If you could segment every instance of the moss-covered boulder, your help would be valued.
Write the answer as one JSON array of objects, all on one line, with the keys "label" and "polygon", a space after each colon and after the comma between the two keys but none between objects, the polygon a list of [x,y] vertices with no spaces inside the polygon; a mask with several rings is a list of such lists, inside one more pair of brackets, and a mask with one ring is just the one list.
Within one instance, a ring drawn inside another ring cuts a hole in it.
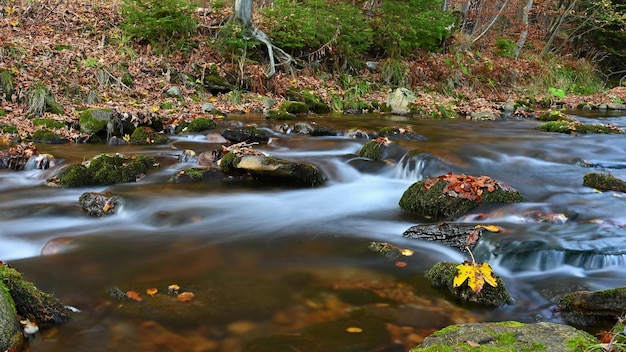
[{"label": "moss-covered boulder", "polygon": [[280,120],[278,121],[287,120],[295,120],[299,118],[294,114],[283,110],[270,110],[265,113],[265,117],[270,120]]},{"label": "moss-covered boulder", "polygon": [[585,124],[579,121],[571,120],[558,120],[556,121],[549,121],[537,127],[538,130],[549,132],[554,132],[572,134],[584,134],[588,133],[607,134],[622,134],[626,133],[624,130],[611,124]]},{"label": "moss-covered boulder", "polygon": [[142,126],[134,130],[130,137],[130,143],[138,145],[163,144],[167,143],[168,141],[167,137],[157,132],[153,129],[149,127]]},{"label": "moss-covered boulder", "polygon": [[257,127],[250,125],[246,126],[241,126],[224,129],[220,132],[222,136],[234,144],[244,142],[249,143],[267,143],[270,137],[270,135],[267,131],[259,129]]},{"label": "moss-covered boulder", "polygon": [[6,351],[12,348],[19,350],[23,342],[23,339],[19,324],[15,305],[7,287],[0,281],[0,351]]},{"label": "moss-covered boulder", "polygon": [[611,191],[626,192],[626,182],[610,174],[590,173],[586,173],[583,178],[583,185],[588,187],[592,187],[604,191]]},{"label": "moss-covered boulder", "polygon": [[506,289],[503,280],[497,275],[493,275],[497,284],[495,287],[485,283],[480,291],[477,293],[468,285],[467,281],[458,287],[454,287],[454,279],[458,272],[457,264],[446,262],[438,262],[426,273],[426,277],[432,286],[445,290],[459,301],[465,303],[470,303],[485,306],[497,306],[514,303]]},{"label": "moss-covered boulder", "polygon": [[452,325],[438,331],[429,336],[417,347],[410,350],[410,352],[451,352],[472,351],[476,352],[503,351],[528,351],[573,352],[584,351],[593,346],[598,344],[598,340],[590,334],[567,325],[546,322],[527,324],[511,321],[504,322],[484,323],[471,323]]},{"label": "moss-covered boulder", "polygon": [[94,134],[102,130],[106,130],[107,124],[112,118],[115,112],[109,108],[94,108],[92,109],[87,109],[82,111],[79,118],[80,127],[83,132],[90,134]]},{"label": "moss-covered boulder", "polygon": [[27,319],[37,323],[37,325],[44,328],[49,327],[55,324],[65,322],[69,320],[71,312],[55,297],[39,290],[33,283],[23,280],[22,275],[16,270],[6,265],[0,265],[0,280],[11,297],[15,305],[15,309],[18,315],[22,319]]},{"label": "moss-covered boulder", "polygon": [[539,114],[536,118],[537,120],[544,121],[574,121],[573,119],[560,110],[548,110]]},{"label": "moss-covered boulder", "polygon": [[41,129],[34,132],[32,136],[32,139],[34,142],[48,144],[62,144],[68,141],[63,137],[58,135],[54,132],[49,130]]},{"label": "moss-covered boulder", "polygon": [[565,294],[559,299],[558,304],[561,312],[561,316],[571,323],[584,326],[612,326],[615,322],[616,318],[623,315],[626,304],[626,287],[617,287],[619,288],[596,291],[577,291]]},{"label": "moss-covered boulder", "polygon": [[193,120],[187,125],[187,132],[200,132],[216,128],[217,126],[216,122],[213,119],[201,117]]},{"label": "moss-covered boulder", "polygon": [[62,169],[53,177],[47,180],[51,185],[60,185],[66,187],[79,187],[101,185],[109,185],[128,182],[135,182],[142,178],[149,169],[159,165],[154,158],[143,156],[134,156],[130,157],[120,154],[110,155],[102,154],[83,164],[77,164],[68,166]]},{"label": "moss-covered boulder", "polygon": [[376,139],[366,142],[360,149],[357,153],[357,156],[373,160],[384,160],[391,159],[396,161],[400,160],[402,156],[406,154],[406,150],[397,144],[394,144],[384,137],[380,137]]},{"label": "moss-covered boulder", "polygon": [[230,83],[223,77],[217,74],[211,74],[204,76],[203,84],[205,89],[210,93],[214,95],[227,93],[236,89],[236,87]]},{"label": "moss-covered boulder", "polygon": [[295,101],[290,101],[288,100],[281,103],[279,110],[294,114],[304,114],[308,113],[309,110],[307,104],[303,102]]},{"label": "moss-covered boulder", "polygon": [[288,99],[292,101],[304,102],[307,106],[310,111],[317,113],[326,113],[330,111],[330,108],[319,95],[315,94],[314,91],[306,90],[301,90],[297,88],[293,87],[288,87],[286,94]]},{"label": "moss-covered boulder", "polygon": [[388,138],[390,140],[425,140],[428,139],[424,136],[416,133],[407,128],[403,128],[396,126],[388,126],[381,129],[378,133],[379,136]]},{"label": "moss-covered boulder", "polygon": [[483,203],[511,203],[525,201],[524,197],[516,190],[510,186],[500,182],[487,176],[477,176],[450,173],[436,177],[432,177],[412,184],[404,193],[399,202],[400,207],[404,210],[429,219],[451,221]]},{"label": "moss-covered boulder", "polygon": [[237,175],[248,174],[259,179],[278,181],[280,185],[285,183],[289,184],[309,186],[317,186],[322,185],[325,181],[322,173],[317,166],[310,163],[289,161],[260,153],[250,153],[242,154],[235,152],[228,152],[220,161],[220,168],[228,174]]}]

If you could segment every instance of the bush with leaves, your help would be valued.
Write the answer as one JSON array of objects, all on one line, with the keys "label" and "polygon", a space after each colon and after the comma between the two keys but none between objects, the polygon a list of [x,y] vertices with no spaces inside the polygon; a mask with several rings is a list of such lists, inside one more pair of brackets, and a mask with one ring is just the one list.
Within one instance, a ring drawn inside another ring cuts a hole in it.
[{"label": "bush with leaves", "polygon": [[409,55],[417,48],[430,51],[436,50],[444,40],[451,35],[456,20],[452,13],[442,9],[442,1],[438,0],[385,0],[381,6],[374,13],[375,19],[371,21],[374,35],[374,48],[386,55],[392,57],[404,57]]},{"label": "bush with leaves", "polygon": [[160,49],[179,47],[185,44],[188,37],[195,31],[197,24],[193,16],[196,5],[192,2],[185,0],[123,0],[120,8],[121,14],[124,20],[121,26],[124,32],[128,35],[140,41],[149,43],[155,47]]},{"label": "bush with leaves", "polygon": [[266,9],[262,12],[264,27],[270,28],[266,32],[272,39],[274,44],[297,56],[304,56],[311,61],[321,60],[327,57],[331,57],[335,59],[352,59],[367,52],[372,42],[372,32],[368,25],[369,19],[359,8],[348,3],[331,3],[325,0],[305,0],[301,1],[275,0],[274,7]]}]

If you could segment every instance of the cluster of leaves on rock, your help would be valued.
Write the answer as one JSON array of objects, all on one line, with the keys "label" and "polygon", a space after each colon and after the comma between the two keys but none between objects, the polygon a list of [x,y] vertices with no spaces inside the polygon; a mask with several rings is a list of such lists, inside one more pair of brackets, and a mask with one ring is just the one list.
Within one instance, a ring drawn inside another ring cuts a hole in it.
[{"label": "cluster of leaves on rock", "polygon": [[447,174],[425,180],[424,186],[427,191],[433,186],[440,181],[446,181],[449,183],[444,187],[443,192],[451,196],[472,200],[480,203],[484,190],[492,192],[499,188],[508,189],[509,187],[487,176],[480,176],[476,177],[471,175],[457,174],[451,172]]}]

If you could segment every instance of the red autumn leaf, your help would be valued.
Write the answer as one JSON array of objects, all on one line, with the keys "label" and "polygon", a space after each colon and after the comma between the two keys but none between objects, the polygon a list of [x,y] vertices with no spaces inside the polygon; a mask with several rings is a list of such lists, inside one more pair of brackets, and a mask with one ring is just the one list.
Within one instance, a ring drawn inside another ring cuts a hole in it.
[{"label": "red autumn leaf", "polygon": [[475,229],[470,233],[468,234],[466,238],[466,242],[467,246],[473,246],[479,240],[480,236],[481,233],[479,229]]},{"label": "red autumn leaf", "polygon": [[130,299],[138,302],[143,300],[143,299],[137,292],[133,291],[127,291],[126,294],[126,296]]},{"label": "red autumn leaf", "polygon": [[177,300],[181,302],[187,302],[193,300],[195,296],[196,295],[191,292],[183,292],[177,295]]}]

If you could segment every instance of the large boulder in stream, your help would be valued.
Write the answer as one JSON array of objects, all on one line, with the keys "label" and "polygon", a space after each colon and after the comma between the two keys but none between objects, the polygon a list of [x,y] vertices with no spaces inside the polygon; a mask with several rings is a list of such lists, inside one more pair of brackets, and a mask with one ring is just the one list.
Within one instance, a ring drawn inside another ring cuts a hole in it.
[{"label": "large boulder in stream", "polygon": [[564,295],[559,299],[558,304],[561,315],[568,321],[574,324],[585,326],[598,326],[605,325],[609,326],[614,324],[617,318],[623,316],[626,305],[626,286],[613,289],[609,289],[600,291],[576,291]]},{"label": "large boulder in stream", "polygon": [[228,174],[238,176],[248,174],[256,178],[279,181],[281,183],[309,186],[318,186],[324,183],[324,176],[317,166],[307,162],[296,162],[277,158],[267,154],[249,149],[234,149],[223,156],[220,162],[220,168]]},{"label": "large boulder in stream", "polygon": [[[4,296],[7,292],[14,303],[13,308],[20,319],[32,322],[43,328],[50,327],[56,324],[65,322],[69,320],[71,312],[68,308],[61,303],[59,299],[47,293],[41,291],[32,283],[24,280],[19,272],[5,264],[0,264],[0,285],[2,288],[0,291]],[[1,336],[7,331],[3,324]],[[12,330],[12,324],[7,326]]]},{"label": "large boulder in stream", "polygon": [[85,192],[80,196],[78,201],[81,208],[86,213],[91,216],[98,217],[114,214],[119,203],[119,198],[106,193],[92,192]]},{"label": "large boulder in stream", "polygon": [[119,183],[136,182],[145,176],[145,173],[150,169],[159,165],[154,158],[146,156],[128,156],[121,154],[108,155],[102,154],[83,164],[76,164],[68,166],[62,169],[54,176],[47,180],[49,185],[54,185],[68,187],[78,187],[102,185],[110,185]]},{"label": "large boulder in stream", "polygon": [[267,143],[270,137],[270,135],[267,131],[259,129],[257,127],[250,125],[246,126],[237,126],[230,128],[224,129],[220,131],[221,135],[229,141],[235,144],[243,142],[250,143]]},{"label": "large boulder in stream", "polygon": [[453,220],[483,203],[511,203],[525,201],[524,197],[515,189],[488,176],[475,176],[460,174],[449,173],[437,177],[433,177],[414,183],[404,193],[399,202],[401,208],[417,215],[434,220]]},{"label": "large boulder in stream", "polygon": [[583,351],[599,342],[594,336],[570,326],[547,322],[527,324],[511,321],[504,322],[480,323],[471,323],[452,325],[438,331],[429,336],[417,347],[410,350],[410,352],[470,351],[539,351],[562,352]]},{"label": "large boulder in stream", "polygon": [[611,191],[626,192],[626,182],[610,174],[590,173],[586,173],[583,178],[583,185],[588,187],[592,187],[604,191]]}]

